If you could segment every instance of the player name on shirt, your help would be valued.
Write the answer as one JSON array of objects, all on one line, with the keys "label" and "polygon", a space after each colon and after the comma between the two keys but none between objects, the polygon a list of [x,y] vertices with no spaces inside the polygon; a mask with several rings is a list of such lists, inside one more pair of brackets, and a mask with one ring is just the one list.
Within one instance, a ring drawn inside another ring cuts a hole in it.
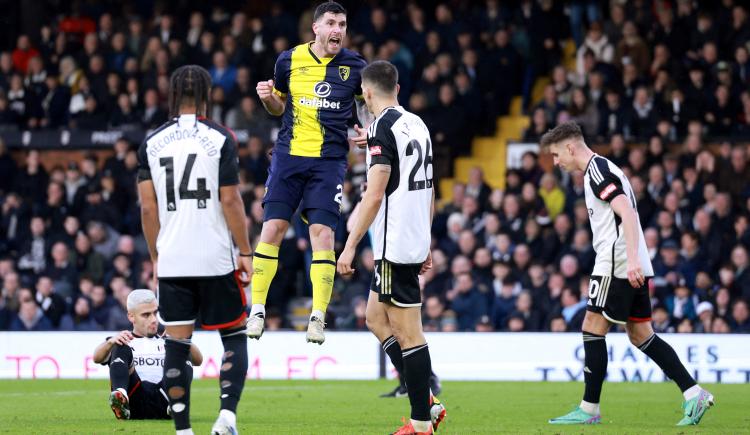
[{"label": "player name on shirt", "polygon": [[158,270],[160,278],[223,276],[235,270],[232,237],[223,215],[219,192],[221,186],[238,184],[237,146],[235,137],[231,131],[212,121],[192,115],[182,115],[166,123],[146,138],[139,150],[139,180],[152,180],[157,197],[160,228],[156,243],[158,258]]}]

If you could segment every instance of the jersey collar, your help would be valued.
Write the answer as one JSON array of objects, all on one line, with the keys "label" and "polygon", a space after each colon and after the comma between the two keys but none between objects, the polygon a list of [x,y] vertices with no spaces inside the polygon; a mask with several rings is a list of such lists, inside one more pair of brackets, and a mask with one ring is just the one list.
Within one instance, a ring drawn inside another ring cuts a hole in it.
[{"label": "jersey collar", "polygon": [[338,56],[338,54],[337,54],[333,57],[330,58],[324,57],[322,61],[313,51],[312,48],[312,44],[316,41],[312,41],[307,43],[307,49],[311,57],[319,64],[327,64],[332,60]]},{"label": "jersey collar", "polygon": [[584,171],[584,175],[588,170],[588,169],[595,157],[599,156],[598,155],[597,153],[593,153],[593,154],[588,163]]}]

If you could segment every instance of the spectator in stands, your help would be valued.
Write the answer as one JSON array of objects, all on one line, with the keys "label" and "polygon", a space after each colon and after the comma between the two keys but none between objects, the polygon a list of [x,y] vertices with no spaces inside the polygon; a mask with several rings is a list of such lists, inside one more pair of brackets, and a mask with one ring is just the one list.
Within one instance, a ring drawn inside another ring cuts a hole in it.
[{"label": "spectator in stands", "polygon": [[42,275],[37,280],[35,290],[35,300],[44,313],[45,317],[49,319],[53,327],[57,328],[60,324],[60,320],[67,310],[67,305],[63,297],[57,294],[53,281],[50,277]]},{"label": "spectator in stands", "polygon": [[59,329],[66,331],[98,331],[102,329],[101,325],[91,316],[90,301],[86,296],[80,296],[74,301],[72,314],[66,314],[62,319]]},{"label": "spectator in stands", "polygon": [[54,326],[46,316],[41,308],[30,298],[24,298],[21,302],[18,314],[12,322],[10,326],[10,331],[46,331],[53,330]]},{"label": "spectator in stands", "polygon": [[259,138],[268,138],[272,129],[272,124],[265,115],[265,111],[259,110],[256,102],[254,98],[250,96],[245,96],[240,100],[238,104],[227,113],[226,118],[226,123],[228,127],[234,130],[245,130],[248,136],[256,136]]},{"label": "spectator in stands", "polygon": [[51,261],[47,266],[44,274],[51,279],[55,288],[55,293],[64,298],[71,298],[78,286],[78,274],[74,264],[69,261],[69,256],[68,247],[62,242],[57,242],[52,246],[51,253]]},{"label": "spectator in stands", "polygon": [[750,312],[748,308],[748,302],[743,299],[737,299],[732,306],[732,312],[729,321],[732,332],[737,333],[750,333]]},{"label": "spectator in stands", "polygon": [[698,318],[695,323],[694,331],[700,333],[710,333],[712,324],[714,319],[713,306],[709,301],[703,301],[698,304],[696,308],[696,314]]},{"label": "spectator in stands", "polygon": [[482,315],[486,315],[486,305],[482,296],[476,287],[471,273],[465,272],[455,275],[455,284],[453,288],[447,291],[446,298],[450,303],[451,308],[456,314],[459,331],[474,331],[477,322]]},{"label": "spectator in stands", "polygon": [[112,331],[127,329],[126,323],[128,323],[127,310],[127,297],[132,290],[125,284],[125,280],[121,278],[117,278],[112,280],[110,284],[115,302],[112,304],[107,316],[107,322],[105,326],[106,329]]}]

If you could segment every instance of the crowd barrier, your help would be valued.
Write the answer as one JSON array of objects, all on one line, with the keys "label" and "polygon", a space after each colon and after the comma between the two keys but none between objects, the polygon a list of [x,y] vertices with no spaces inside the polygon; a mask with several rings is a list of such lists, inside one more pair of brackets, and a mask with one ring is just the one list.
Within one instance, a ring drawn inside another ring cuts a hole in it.
[{"label": "crowd barrier", "polygon": [[[427,335],[434,370],[443,380],[518,381],[583,381],[583,349],[580,334],[524,333],[433,333]],[[394,376],[393,368],[384,356],[377,340],[367,332],[331,332],[322,347],[305,343],[304,332],[267,332],[260,341],[249,340],[249,379],[374,379]],[[0,332],[0,379],[64,378],[107,378],[107,368],[93,363],[91,356],[94,348],[110,334],[106,332]],[[701,382],[750,383],[750,335],[678,334],[663,334],[664,339],[672,345],[690,372]],[[607,344],[609,350],[608,381],[664,381],[664,375],[650,359],[631,345],[624,333],[608,334]],[[206,361],[193,372],[197,378],[218,377],[222,348],[218,333],[196,332],[193,339],[203,353]]]}]

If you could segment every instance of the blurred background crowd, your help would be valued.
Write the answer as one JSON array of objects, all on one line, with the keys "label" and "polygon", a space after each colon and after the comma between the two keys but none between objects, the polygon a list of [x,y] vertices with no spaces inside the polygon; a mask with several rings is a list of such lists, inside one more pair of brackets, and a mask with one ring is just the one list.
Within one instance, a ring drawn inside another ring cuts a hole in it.
[{"label": "blurred background crowd", "polygon": [[[656,276],[650,283],[657,332],[750,332],[750,161],[748,143],[750,128],[750,15],[745,1],[712,1],[456,0],[447,2],[391,1],[342,2],[349,10],[348,45],[369,60],[387,59],[400,69],[400,103],[423,118],[433,134],[437,178],[451,176],[454,158],[470,153],[472,138],[494,134],[497,117],[508,112],[513,97],[519,96],[531,123],[519,140],[533,143],[558,121],[576,119],[594,148],[624,169],[631,179]],[[272,78],[274,62],[281,51],[313,39],[311,5],[304,2],[188,2],[40,1],[12,8],[0,34],[0,133],[31,130],[151,130],[167,120],[168,76],[175,67],[192,62],[208,68],[213,80],[211,118],[246,133],[241,139],[241,180],[251,237],[260,235],[263,189],[279,119],[267,116],[256,98],[255,82]],[[115,330],[129,327],[124,303],[131,289],[153,287],[152,268],[141,232],[135,181],[138,145],[122,138],[108,151],[47,155],[48,151],[8,149],[0,138],[0,330]],[[424,326],[426,331],[579,331],[585,309],[589,274],[594,260],[581,174],[561,174],[532,151],[524,155],[520,167],[506,171],[504,189],[490,187],[477,167],[445,197],[433,223],[433,269],[422,277]],[[269,293],[268,329],[304,326],[311,292],[307,276],[311,255],[305,225],[296,217],[281,247],[279,271]],[[374,264],[367,242],[361,246],[354,277],[337,277],[327,323],[330,329],[365,329],[365,305]],[[346,222],[359,198],[366,171],[363,152],[353,149],[344,190],[343,215],[337,234],[337,248],[346,240]],[[566,65],[564,51],[573,43],[575,61]],[[538,99],[531,92],[540,79],[547,83]]]}]

